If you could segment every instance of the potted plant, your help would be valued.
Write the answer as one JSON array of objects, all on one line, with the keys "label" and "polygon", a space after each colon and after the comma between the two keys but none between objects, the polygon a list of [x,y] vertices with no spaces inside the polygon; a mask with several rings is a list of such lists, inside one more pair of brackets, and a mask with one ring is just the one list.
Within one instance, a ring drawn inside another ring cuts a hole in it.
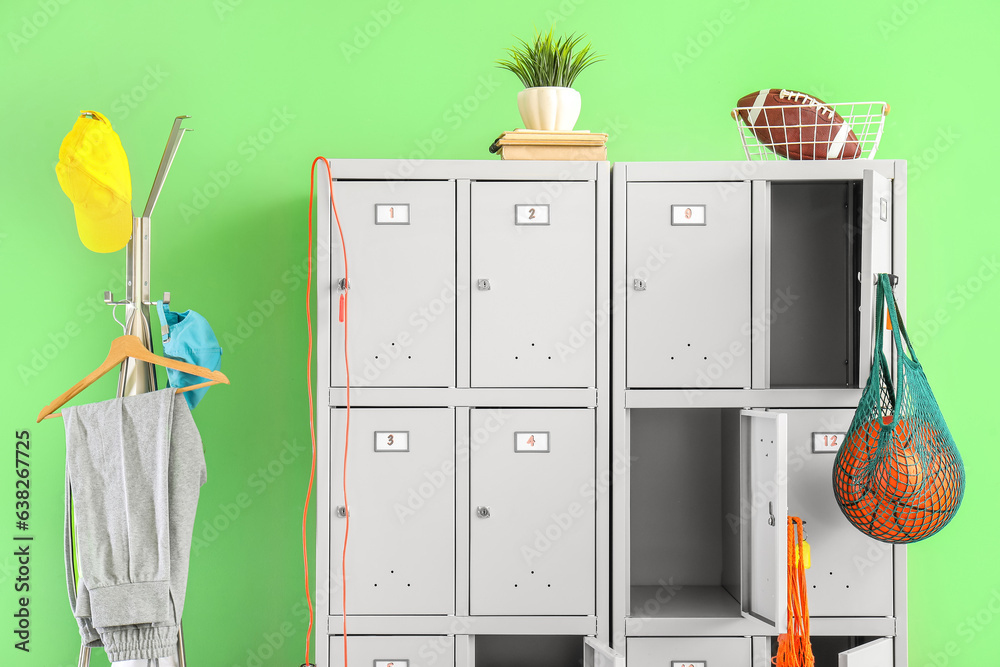
[{"label": "potted plant", "polygon": [[578,48],[585,36],[571,35],[555,38],[551,27],[547,34],[536,33],[533,43],[519,39],[520,45],[508,49],[508,59],[497,61],[497,66],[513,72],[526,88],[518,93],[518,107],[526,129],[545,130],[572,130],[579,116],[581,105],[580,93],[571,87],[578,76],[584,69],[604,58],[591,52],[591,44]]}]

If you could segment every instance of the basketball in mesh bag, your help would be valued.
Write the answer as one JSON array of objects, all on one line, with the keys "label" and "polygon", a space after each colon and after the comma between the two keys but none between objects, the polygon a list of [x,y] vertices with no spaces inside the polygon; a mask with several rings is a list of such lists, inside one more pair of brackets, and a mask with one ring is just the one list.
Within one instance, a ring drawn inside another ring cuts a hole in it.
[{"label": "basketball in mesh bag", "polygon": [[[961,458],[898,315],[887,274],[880,274],[876,297],[877,319],[873,367],[846,438],[836,457],[833,474],[834,493],[841,510],[852,524],[867,535],[884,542],[902,544],[922,540],[936,533],[950,521],[960,505],[964,491],[964,468]],[[897,352],[897,382],[894,387],[883,348],[884,313],[888,310]]]}]

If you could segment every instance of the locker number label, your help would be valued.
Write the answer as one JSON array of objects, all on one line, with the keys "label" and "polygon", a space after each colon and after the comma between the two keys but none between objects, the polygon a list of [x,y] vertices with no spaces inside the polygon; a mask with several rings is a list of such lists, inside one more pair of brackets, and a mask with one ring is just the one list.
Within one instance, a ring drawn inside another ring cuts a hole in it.
[{"label": "locker number label", "polygon": [[706,205],[671,205],[671,225],[676,226],[706,226]]},{"label": "locker number label", "polygon": [[515,225],[550,225],[549,212],[549,205],[543,205],[526,204],[515,206]]},{"label": "locker number label", "polygon": [[549,452],[549,432],[515,432],[515,452],[520,453],[540,452],[542,453]]},{"label": "locker number label", "polygon": [[846,433],[813,433],[813,444],[812,451],[815,453],[836,453],[846,438]]},{"label": "locker number label", "polygon": [[408,204],[376,204],[375,209],[375,224],[395,224],[406,225],[410,224]]},{"label": "locker number label", "polygon": [[707,661],[671,661],[671,667],[707,667]]},{"label": "locker number label", "polygon": [[373,667],[408,667],[408,660],[381,660],[377,659],[373,661]]},{"label": "locker number label", "polygon": [[391,432],[375,432],[375,452],[404,452],[409,451],[408,442],[408,432],[404,431],[395,431]]}]

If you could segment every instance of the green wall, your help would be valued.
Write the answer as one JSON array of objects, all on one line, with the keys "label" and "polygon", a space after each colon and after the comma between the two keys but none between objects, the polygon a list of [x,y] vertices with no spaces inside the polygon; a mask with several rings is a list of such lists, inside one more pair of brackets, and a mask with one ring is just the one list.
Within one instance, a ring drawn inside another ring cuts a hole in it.
[{"label": "green wall", "polygon": [[[925,0],[847,0],[837,3],[718,0],[691,3],[510,0],[504,3],[398,0],[339,2],[5,0],[0,7],[0,63],[3,130],[0,154],[0,267],[3,288],[2,365],[3,526],[0,540],[0,663],[57,667],[75,665],[78,641],[66,598],[62,561],[64,435],[59,420],[33,424],[39,409],[99,364],[118,329],[99,297],[106,288],[122,294],[123,254],[93,255],[77,239],[71,208],[53,173],[59,145],[81,108],[107,113],[129,154],[137,208],[144,202],[174,115],[190,114],[189,128],[154,217],[153,291],[171,290],[176,309],[195,308],[209,318],[225,347],[224,366],[233,386],[213,389],[196,412],[210,471],[200,502],[185,621],[191,663],[223,666],[299,665],[305,633],[299,523],[309,465],[305,377],[304,268],[309,162],[316,154],[344,158],[490,158],[486,147],[501,131],[518,127],[515,77],[491,66],[514,37],[557,20],[559,29],[587,32],[607,60],[580,77],[584,106],[578,128],[609,132],[610,160],[741,160],[741,147],[728,111],[742,94],[767,86],[798,88],[829,100],[884,99],[892,104],[879,157],[909,159],[909,328],[966,463],[969,485],[962,511],[942,534],[909,550],[910,665],[995,665],[1000,647],[1000,576],[996,530],[998,430],[991,380],[1000,374],[994,351],[1000,296],[994,172],[998,3]],[[12,555],[15,430],[31,429],[32,465],[31,653],[13,650],[16,564]],[[89,402],[112,396],[115,382],[110,376],[82,397]]]}]

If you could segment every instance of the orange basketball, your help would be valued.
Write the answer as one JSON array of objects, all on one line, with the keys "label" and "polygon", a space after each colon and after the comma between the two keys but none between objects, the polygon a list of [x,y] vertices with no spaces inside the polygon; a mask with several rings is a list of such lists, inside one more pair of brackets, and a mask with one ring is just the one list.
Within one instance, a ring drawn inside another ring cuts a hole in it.
[{"label": "orange basketball", "polygon": [[[915,430],[907,420],[901,420],[894,429],[892,450],[871,469],[867,467],[875,455],[881,428],[891,423],[891,417],[883,417],[881,425],[875,421],[868,422],[851,434],[845,444],[846,450],[835,471],[835,482],[838,498],[845,514],[854,525],[873,538],[891,542],[912,542],[934,534],[950,519],[959,504],[962,485],[960,467],[941,445],[940,435],[923,422]],[[925,452],[922,463],[917,450]]]}]

